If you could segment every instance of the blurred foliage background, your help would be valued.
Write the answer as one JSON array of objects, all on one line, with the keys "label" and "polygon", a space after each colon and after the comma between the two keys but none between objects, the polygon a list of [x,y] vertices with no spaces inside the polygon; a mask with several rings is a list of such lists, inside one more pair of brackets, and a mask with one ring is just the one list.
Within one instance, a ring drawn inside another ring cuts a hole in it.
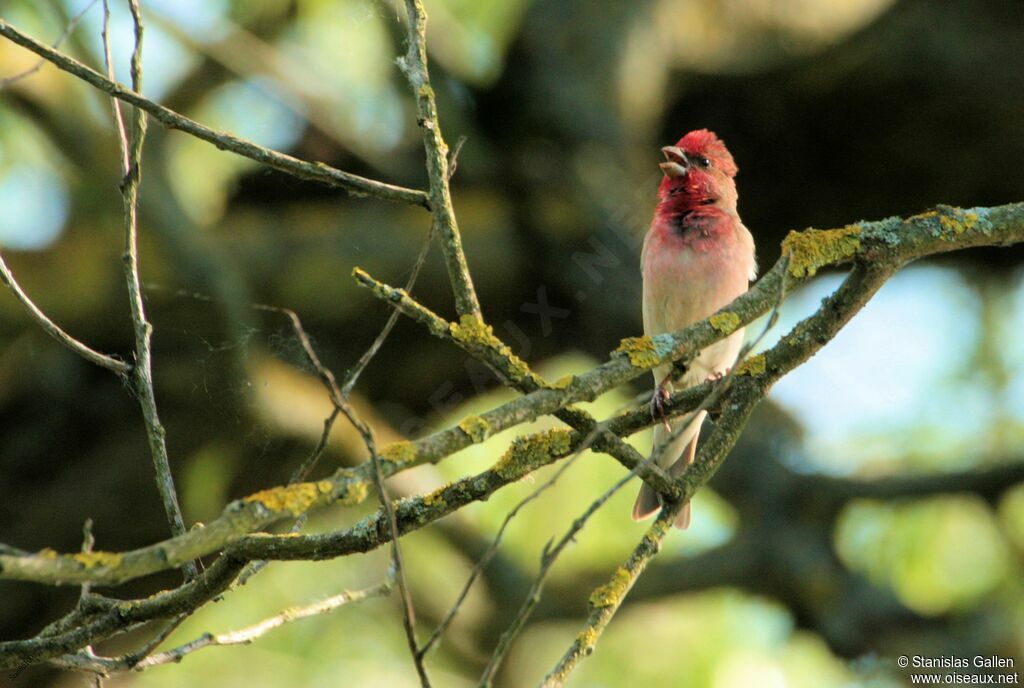
[{"label": "blurred foliage background", "polygon": [[[603,360],[620,338],[640,332],[638,245],[653,208],[660,148],[692,128],[711,127],[727,141],[739,164],[740,210],[769,266],[786,230],[917,212],[938,203],[969,206],[1024,200],[1024,25],[1019,0],[427,0],[432,68],[446,138],[467,137],[452,186],[467,253],[487,318],[514,350],[553,379]],[[697,496],[693,529],[673,535],[573,685],[798,686],[902,685],[908,678],[891,661],[896,655],[1000,655],[1024,664],[1024,253],[1018,248],[959,253],[900,273],[824,352],[779,384],[714,482]],[[143,270],[154,325],[157,392],[187,521],[211,520],[230,499],[283,481],[314,445],[329,405],[282,317],[249,308],[254,302],[290,307],[300,314],[326,364],[340,373],[351,366],[383,325],[388,312],[348,277],[356,264],[394,285],[405,281],[428,226],[427,214],[294,180],[153,124],[147,142],[142,190]],[[410,186],[426,185],[414,107],[394,60],[403,50],[398,6],[376,0],[146,0],[145,94],[195,119],[312,160]],[[94,518],[97,547],[116,550],[146,545],[167,535],[137,407],[115,377],[72,356],[30,323],[10,295],[0,291],[0,541],[27,549],[77,550],[84,519]],[[122,243],[118,159],[108,102],[91,88],[48,66],[0,91],[0,247],[26,290],[59,324],[100,351],[124,353],[132,341],[119,258]],[[175,666],[110,681],[113,686],[415,685],[396,599],[378,599],[285,627],[249,646],[206,650]],[[531,583],[542,547],[622,474],[609,457],[586,455],[511,526],[506,542],[430,663],[438,685],[471,685]],[[357,388],[359,408],[385,439],[417,435],[509,397],[487,371],[410,323],[401,321]],[[532,685],[566,648],[585,613],[586,596],[629,551],[643,529],[629,520],[632,486],[606,505],[555,569],[543,601],[499,678],[503,686]],[[423,630],[442,616],[508,509],[547,476],[544,472],[403,541]],[[330,562],[274,564],[240,590],[186,622],[171,642],[238,628],[281,610],[382,579],[387,558],[379,552]],[[0,639],[24,638],[69,607],[78,591],[2,582]],[[56,40],[84,0],[0,0],[0,16],[43,40]],[[393,490],[420,492],[496,460],[513,433],[506,433],[443,462],[396,478]],[[813,308],[841,276],[825,275],[789,300],[765,347]],[[453,313],[443,263],[433,251],[415,293],[438,312]],[[97,4],[62,47],[90,65],[102,65]],[[355,435],[339,422],[320,472],[365,459]],[[113,39],[120,79],[126,82],[131,26],[124,3],[114,2]],[[12,684],[80,686],[84,678],[35,667]],[[0,41],[0,77],[34,66],[32,55]],[[647,379],[595,402],[597,416],[607,417],[647,386]],[[366,507],[318,514],[310,529],[338,528],[365,513]],[[120,586],[114,594],[137,597],[176,580],[168,574]]]}]

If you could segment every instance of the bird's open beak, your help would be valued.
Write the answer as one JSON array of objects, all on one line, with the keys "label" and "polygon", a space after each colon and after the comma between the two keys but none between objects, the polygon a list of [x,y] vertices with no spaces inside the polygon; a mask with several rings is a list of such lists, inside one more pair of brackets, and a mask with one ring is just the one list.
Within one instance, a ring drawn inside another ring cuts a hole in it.
[{"label": "bird's open beak", "polygon": [[680,148],[673,146],[665,146],[661,150],[665,156],[667,161],[659,164],[665,175],[671,178],[685,176],[688,172],[690,168],[690,163],[684,151]]}]

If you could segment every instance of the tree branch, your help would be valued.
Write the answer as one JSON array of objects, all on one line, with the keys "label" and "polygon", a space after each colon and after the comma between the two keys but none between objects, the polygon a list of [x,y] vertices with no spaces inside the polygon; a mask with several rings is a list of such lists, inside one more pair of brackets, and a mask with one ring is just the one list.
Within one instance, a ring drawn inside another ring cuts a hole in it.
[{"label": "tree branch", "polygon": [[422,131],[429,179],[429,204],[433,214],[433,226],[440,237],[446,265],[455,297],[457,313],[481,320],[481,310],[463,251],[458,227],[451,199],[449,181],[451,176],[449,169],[448,147],[442,136],[433,89],[431,85],[427,64],[426,31],[427,16],[421,0],[406,0],[408,51],[399,63],[413,90],[417,104],[418,115],[417,122]]},{"label": "tree branch", "polygon": [[[134,336],[135,365],[132,370],[132,382],[142,413],[155,472],[156,482],[172,535],[182,536],[186,531],[170,467],[165,438],[166,433],[158,414],[152,376],[151,338],[153,329],[146,316],[140,275],[138,247],[138,194],[142,171],[141,160],[147,126],[146,113],[133,108],[132,128],[129,134],[120,102],[111,98],[121,148],[123,180],[121,186],[123,200],[125,244],[123,262]],[[144,27],[138,0],[129,0],[129,7],[134,26],[134,46],[131,58],[130,70],[133,90],[141,91],[142,68],[141,59],[143,45]],[[102,36],[107,72],[112,75],[114,69],[108,40],[109,8],[105,0]],[[198,572],[195,562],[184,562],[183,567],[186,579],[194,578]]]},{"label": "tree branch", "polygon": [[[805,281],[824,266],[853,262],[855,267],[839,289],[769,351],[744,361],[725,393],[722,416],[694,464],[678,479],[680,501],[668,501],[657,523],[671,523],[673,511],[711,477],[735,441],[750,410],[774,382],[823,347],[902,264],[914,258],[973,246],[1010,244],[1024,240],[1024,203],[985,209],[942,208],[903,220],[895,218],[835,230],[792,232],[783,246],[785,256],[751,290],[711,318],[671,334],[625,341],[611,360],[552,389],[540,389],[415,442],[396,443],[381,451],[383,473],[390,475],[414,465],[438,460],[502,430],[583,399],[590,399],[669,360],[684,360],[775,306],[785,269],[787,287]],[[266,490],[229,505],[219,519],[179,537],[131,552],[58,555],[50,550],[26,557],[7,548],[0,556],[0,577],[51,583],[116,582],[177,566],[198,555],[227,549],[201,579],[208,582],[211,571],[230,572],[241,559],[322,558],[376,547],[392,538],[381,512],[342,532],[315,536],[279,537],[260,535],[238,536],[333,502],[354,503],[364,499],[371,480],[369,463],[339,472],[329,480]],[[514,441],[506,455],[489,470],[432,493],[400,502],[395,510],[399,534],[425,525],[573,451],[584,436],[568,430],[554,430]],[[0,644],[0,664],[17,663],[30,655],[36,661],[75,650],[129,623],[172,615],[198,599],[195,581],[153,598],[165,601],[163,607],[129,605],[130,613],[113,624],[108,615],[84,612],[44,638]],[[629,585],[614,587],[611,604],[593,612],[588,632],[555,675],[574,664],[597,638],[634,578],[632,572],[654,554],[638,548],[628,565]],[[608,428],[622,434],[639,425],[640,409],[609,420]],[[699,404],[699,388],[673,398],[673,412],[683,413],[684,400]],[[651,532],[647,548],[656,545],[659,533]]]},{"label": "tree branch", "polygon": [[116,357],[98,352],[74,338],[57,325],[40,309],[34,303],[21,288],[0,254],[0,280],[7,286],[29,315],[45,332],[68,349],[90,362],[125,377],[131,373],[132,366]]},{"label": "tree branch", "polygon": [[426,194],[422,191],[389,184],[339,170],[321,162],[307,162],[227,133],[216,131],[152,101],[104,76],[67,55],[51,48],[20,31],[0,18],[0,36],[35,53],[60,69],[75,76],[108,95],[128,103],[149,114],[166,127],[184,132],[209,143],[222,150],[227,150],[298,178],[344,189],[356,196],[371,196],[385,200],[402,202],[430,209],[431,205]]}]

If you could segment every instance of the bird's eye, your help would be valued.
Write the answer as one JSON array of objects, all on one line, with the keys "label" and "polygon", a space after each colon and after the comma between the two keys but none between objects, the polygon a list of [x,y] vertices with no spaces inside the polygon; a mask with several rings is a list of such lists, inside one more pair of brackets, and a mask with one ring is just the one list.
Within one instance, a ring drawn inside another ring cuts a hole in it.
[{"label": "bird's eye", "polygon": [[700,167],[706,168],[710,166],[711,162],[707,157],[702,156],[697,158],[697,162]]}]

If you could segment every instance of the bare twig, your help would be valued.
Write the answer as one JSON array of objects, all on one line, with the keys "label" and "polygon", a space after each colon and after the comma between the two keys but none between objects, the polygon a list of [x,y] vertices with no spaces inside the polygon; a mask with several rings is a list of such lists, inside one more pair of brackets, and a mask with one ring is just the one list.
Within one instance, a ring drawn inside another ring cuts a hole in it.
[{"label": "bare twig", "polygon": [[[341,390],[343,397],[348,398],[363,371],[379,350],[395,325],[398,317],[398,311],[396,310],[391,313],[384,327],[367,350],[346,374],[344,383]],[[404,288],[406,294],[411,294],[428,255],[435,229],[431,227]]]},{"label": "bare twig", "polygon": [[[92,0],[70,19],[59,37],[52,45],[53,49],[58,49],[65,40],[73,33],[87,13],[96,5],[99,0]],[[46,59],[40,59],[31,67],[17,74],[2,78],[0,78],[0,90],[7,88],[15,83],[28,77],[39,71],[46,63]]]},{"label": "bare twig", "polygon": [[128,103],[149,114],[166,127],[179,130],[211,144],[223,150],[227,150],[301,179],[345,189],[355,196],[368,196],[430,208],[427,194],[422,191],[389,184],[339,170],[321,162],[307,162],[227,133],[216,131],[146,98],[133,89],[126,88],[67,55],[51,48],[20,31],[0,18],[0,35],[42,57],[59,68],[79,78],[112,97]]},{"label": "bare twig", "polygon": [[[146,428],[148,441],[155,469],[156,482],[173,536],[183,535],[186,530],[175,488],[166,447],[165,432],[157,411],[152,375],[151,338],[153,329],[146,316],[140,276],[138,248],[138,193],[141,176],[141,159],[147,124],[145,112],[134,110],[130,135],[119,101],[111,99],[122,155],[123,181],[121,185],[124,209],[125,246],[123,260],[135,341],[135,364],[132,371],[133,387],[139,402]],[[138,0],[128,0],[134,26],[134,47],[131,58],[131,79],[134,91],[141,90],[142,67],[141,62],[144,27]],[[102,38],[107,72],[112,75],[113,69],[108,32],[109,20],[109,6],[105,0]],[[184,562],[183,569],[186,579],[194,578],[198,571],[195,562]]]},{"label": "bare twig", "polygon": [[29,315],[45,332],[67,348],[91,363],[107,369],[121,376],[128,376],[132,370],[132,366],[118,358],[98,352],[74,338],[58,326],[40,309],[34,303],[21,288],[0,254],[0,280],[7,286]]},{"label": "bare twig", "polygon": [[[347,374],[344,386],[340,388],[333,373],[322,364],[294,311],[261,306],[261,308],[285,313],[290,319],[298,339],[309,361],[326,387],[333,405],[332,414],[327,418],[320,443],[312,456],[293,478],[302,478],[315,462],[326,443],[331,427],[340,411],[358,431],[371,455],[372,479],[381,501],[391,535],[392,549],[392,565],[402,599],[404,628],[416,669],[422,685],[429,688],[429,681],[415,635],[415,610],[405,574],[399,543],[399,534],[392,503],[384,484],[384,478],[373,432],[357,415],[348,402],[348,398],[360,375],[379,350],[395,325],[398,315],[397,310],[391,313],[385,325],[372,344]],[[432,236],[434,232],[432,227],[414,265],[405,290],[410,293],[415,284],[428,254]],[[266,562],[255,562],[242,576],[243,583]],[[305,520],[303,513],[291,531],[298,532]]]},{"label": "bare twig", "polygon": [[539,571],[526,597],[511,624],[502,635],[479,681],[479,687],[491,687],[496,673],[515,638],[525,625],[530,615],[540,600],[541,593],[548,573],[558,557],[568,544],[574,541],[576,536],[586,524],[590,517],[600,509],[618,490],[632,480],[636,473],[635,468],[616,482],[581,514],[553,547],[550,542],[546,544],[541,556]]},{"label": "bare twig", "polygon": [[419,651],[421,656],[425,656],[434,644],[438,642],[449,626],[460,609],[475,582],[486,568],[498,550],[506,529],[522,509],[542,495],[545,491],[557,483],[561,477],[574,463],[587,447],[588,442],[584,442],[570,459],[562,464],[556,472],[547,480],[514,506],[506,515],[493,539],[483,554],[477,561],[461,591],[445,616],[438,624],[428,639],[421,647]]},{"label": "bare twig", "polygon": [[456,173],[459,155],[468,138],[464,135],[460,135],[457,140],[455,145],[450,154],[449,159],[448,179],[451,180]]},{"label": "bare twig", "polygon": [[461,315],[481,319],[481,311],[464,252],[450,194],[448,146],[443,138],[439,122],[434,92],[431,84],[427,65],[426,30],[427,16],[421,0],[406,0],[408,52],[398,61],[413,90],[416,99],[418,115],[417,122],[422,130],[429,182],[429,196],[433,217],[433,226],[438,232],[455,298],[457,312]]},{"label": "bare twig", "polygon": [[207,633],[194,640],[173,649],[149,656],[131,667],[134,671],[142,671],[151,667],[174,662],[180,662],[184,657],[206,647],[248,644],[269,632],[290,622],[328,613],[344,605],[390,594],[393,583],[389,580],[367,589],[355,591],[346,591],[310,605],[288,609],[248,627],[227,633],[214,635]]}]

